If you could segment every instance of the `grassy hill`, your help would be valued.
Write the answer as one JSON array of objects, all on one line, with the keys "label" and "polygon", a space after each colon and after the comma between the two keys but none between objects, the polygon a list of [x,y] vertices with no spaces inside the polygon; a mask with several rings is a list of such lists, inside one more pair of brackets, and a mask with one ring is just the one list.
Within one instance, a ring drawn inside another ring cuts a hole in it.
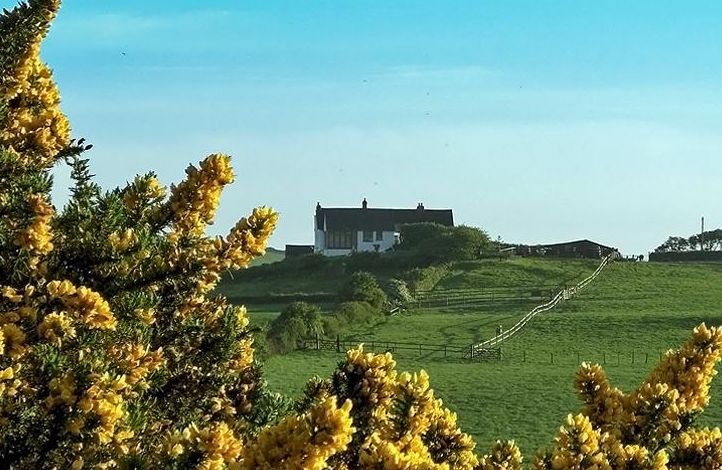
[{"label": "grassy hill", "polygon": [[256,266],[273,263],[281,261],[285,258],[285,251],[269,247],[264,255],[251,261],[250,266]]},{"label": "grassy hill", "polygon": [[[722,326],[722,264],[700,264],[614,263],[596,281],[576,298],[554,310],[535,318],[526,329],[503,346],[502,362],[472,363],[445,360],[437,355],[405,353],[395,355],[401,370],[425,369],[430,374],[433,388],[458,415],[464,429],[473,434],[481,446],[487,447],[497,438],[515,438],[529,456],[542,447],[548,446],[567,413],[579,410],[580,404],[571,386],[580,360],[604,363],[613,382],[623,388],[630,388],[646,376],[666,349],[679,346],[690,334],[692,328],[702,321]],[[491,337],[499,324],[508,329],[534,304],[513,303],[467,308],[422,309],[415,313],[386,318],[373,325],[362,327],[347,326],[343,337],[366,341],[402,341],[447,344],[465,344]],[[436,289],[469,288],[475,285],[501,285],[539,283],[569,283],[594,270],[595,262],[581,261],[516,260],[468,263],[456,266],[437,284]],[[311,375],[327,376],[342,357],[334,353],[314,352],[296,353],[269,358],[264,367],[267,380],[275,389],[297,396]],[[722,420],[722,382],[713,383],[711,406],[702,418],[703,423],[719,425]]]}]

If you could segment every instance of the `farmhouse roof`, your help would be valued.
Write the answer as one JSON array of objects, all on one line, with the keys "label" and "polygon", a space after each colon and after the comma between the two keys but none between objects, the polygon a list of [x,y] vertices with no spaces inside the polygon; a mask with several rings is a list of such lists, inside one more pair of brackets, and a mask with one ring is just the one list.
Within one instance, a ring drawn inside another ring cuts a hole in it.
[{"label": "farmhouse roof", "polygon": [[576,240],[562,243],[544,244],[540,245],[540,246],[548,248],[565,246],[587,244],[591,244],[605,249],[612,250],[616,250],[616,248],[608,246],[592,241],[588,239],[584,239],[580,240]]},{"label": "farmhouse roof", "polygon": [[421,203],[414,209],[369,208],[367,203],[358,208],[324,208],[317,204],[316,213],[316,226],[320,230],[366,230],[397,231],[401,225],[413,223],[421,223],[425,222],[436,223],[447,226],[453,226],[453,213],[451,209],[426,209]]}]

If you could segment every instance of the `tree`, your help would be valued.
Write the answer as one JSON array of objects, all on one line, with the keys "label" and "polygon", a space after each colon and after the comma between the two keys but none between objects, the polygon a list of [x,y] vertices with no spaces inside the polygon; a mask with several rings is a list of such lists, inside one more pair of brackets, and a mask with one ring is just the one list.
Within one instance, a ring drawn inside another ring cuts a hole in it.
[{"label": "tree", "polygon": [[435,262],[444,261],[460,261],[478,259],[483,252],[492,250],[494,245],[487,233],[478,228],[466,226],[448,227],[433,223],[404,224],[401,229],[401,241],[400,249],[416,251],[420,257],[425,257]]},{"label": "tree", "polygon": [[664,243],[655,249],[655,252],[661,253],[662,252],[673,252],[686,251],[690,246],[690,241],[687,239],[682,237],[670,236]]}]

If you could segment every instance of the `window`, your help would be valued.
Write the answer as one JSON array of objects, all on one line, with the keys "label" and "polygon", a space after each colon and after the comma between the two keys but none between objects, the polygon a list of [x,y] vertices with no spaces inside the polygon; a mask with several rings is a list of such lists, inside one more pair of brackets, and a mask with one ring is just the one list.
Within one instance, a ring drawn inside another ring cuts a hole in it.
[{"label": "window", "polygon": [[354,247],[355,241],[355,233],[350,231],[329,231],[326,235],[326,248],[331,249],[350,249]]},{"label": "window", "polygon": [[363,242],[373,242],[374,240],[374,232],[372,231],[363,230]]},{"label": "window", "polygon": [[376,231],[376,241],[382,241],[383,239],[383,232],[381,231]]}]

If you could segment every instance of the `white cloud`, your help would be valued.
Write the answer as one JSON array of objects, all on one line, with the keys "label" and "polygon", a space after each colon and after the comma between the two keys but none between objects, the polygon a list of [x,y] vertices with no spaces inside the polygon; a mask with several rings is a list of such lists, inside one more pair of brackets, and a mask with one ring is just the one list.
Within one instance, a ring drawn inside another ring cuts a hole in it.
[{"label": "white cloud", "polygon": [[[229,11],[211,9],[152,16],[125,12],[95,13],[78,12],[71,10],[66,13],[62,12],[53,28],[53,35],[59,39],[72,40],[82,39],[93,41],[122,40],[143,41],[151,33],[177,33],[181,31],[187,32],[201,24],[210,24],[227,20],[232,15]],[[182,40],[185,36],[177,36],[177,40]]]}]

